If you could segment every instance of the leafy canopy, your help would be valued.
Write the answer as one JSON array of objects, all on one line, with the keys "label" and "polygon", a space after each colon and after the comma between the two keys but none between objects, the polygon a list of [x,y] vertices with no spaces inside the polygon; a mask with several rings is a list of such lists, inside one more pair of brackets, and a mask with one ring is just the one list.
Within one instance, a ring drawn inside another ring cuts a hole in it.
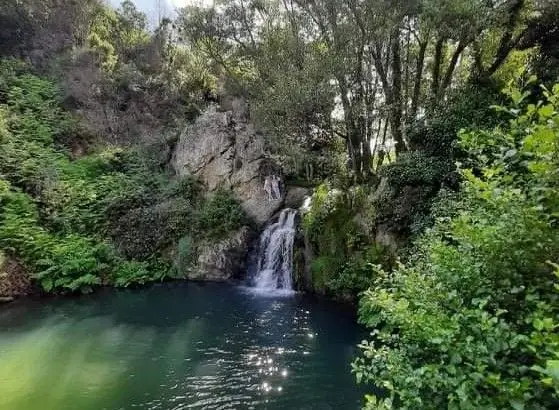
[{"label": "leafy canopy", "polygon": [[435,408],[470,409],[530,408],[534,409],[555,408],[558,403],[559,336],[557,332],[559,308],[555,265],[551,264],[559,250],[559,232],[557,228],[559,212],[559,150],[559,84],[551,90],[543,89],[545,99],[536,104],[527,104],[529,94],[509,85],[506,91],[512,101],[511,105],[497,108],[511,117],[508,125],[492,129],[463,133],[459,143],[477,159],[472,167],[460,169],[464,180],[461,194],[440,207],[436,224],[417,241],[413,258],[390,274],[378,269],[375,284],[363,295],[360,306],[360,321],[373,328],[372,339],[361,344],[362,354],[352,365],[358,381],[373,383],[386,389],[386,398],[368,396],[368,408],[430,409]]}]

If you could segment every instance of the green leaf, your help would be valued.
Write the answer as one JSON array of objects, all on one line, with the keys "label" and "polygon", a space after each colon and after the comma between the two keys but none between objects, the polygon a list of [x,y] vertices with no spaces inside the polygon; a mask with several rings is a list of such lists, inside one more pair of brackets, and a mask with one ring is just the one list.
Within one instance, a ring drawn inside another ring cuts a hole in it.
[{"label": "green leaf", "polygon": [[41,285],[43,289],[47,292],[50,292],[53,288],[53,280],[49,278],[41,280]]},{"label": "green leaf", "polygon": [[538,109],[538,113],[541,117],[546,118],[548,118],[552,116],[554,111],[554,108],[552,104],[546,104],[548,105],[544,105]]}]

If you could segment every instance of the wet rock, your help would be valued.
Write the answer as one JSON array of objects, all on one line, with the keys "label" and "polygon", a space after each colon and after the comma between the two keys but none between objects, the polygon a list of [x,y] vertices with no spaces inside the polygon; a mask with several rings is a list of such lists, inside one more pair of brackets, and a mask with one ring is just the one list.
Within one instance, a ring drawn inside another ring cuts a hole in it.
[{"label": "wet rock", "polygon": [[216,243],[214,242],[200,246],[197,251],[197,260],[194,267],[190,269],[186,278],[194,280],[217,281],[226,281],[238,275],[238,273],[244,270],[248,246],[251,239],[251,230],[247,227],[242,227],[241,229],[233,233],[226,238]]},{"label": "wet rock", "polygon": [[300,208],[303,204],[306,198],[312,194],[312,190],[309,188],[297,186],[288,186],[284,202],[284,207],[295,209]]}]

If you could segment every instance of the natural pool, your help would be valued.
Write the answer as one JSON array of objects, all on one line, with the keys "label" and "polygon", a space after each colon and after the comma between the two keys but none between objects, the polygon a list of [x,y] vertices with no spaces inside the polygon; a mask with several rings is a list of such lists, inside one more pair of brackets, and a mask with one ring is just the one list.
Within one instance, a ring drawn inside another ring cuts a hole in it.
[{"label": "natural pool", "polygon": [[159,285],[144,289],[129,291],[106,290],[93,295],[75,298],[22,301],[0,308],[0,409],[20,410],[147,409],[359,409],[364,392],[356,386],[349,364],[356,352],[356,345],[364,336],[363,330],[355,324],[351,313],[334,304],[299,295],[262,295],[245,288],[230,285],[181,283]]}]

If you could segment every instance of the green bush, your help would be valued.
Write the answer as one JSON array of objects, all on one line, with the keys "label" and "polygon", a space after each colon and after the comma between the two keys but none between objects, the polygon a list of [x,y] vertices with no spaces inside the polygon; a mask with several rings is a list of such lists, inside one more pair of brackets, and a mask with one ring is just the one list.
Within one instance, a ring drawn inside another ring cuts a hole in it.
[{"label": "green bush", "polygon": [[223,190],[219,190],[202,203],[193,216],[192,223],[191,234],[198,235],[203,238],[208,239],[219,239],[231,232],[237,230],[243,225],[247,223],[245,214],[238,200],[233,197],[230,191]]},{"label": "green bush", "polygon": [[199,182],[194,177],[186,175],[188,176],[181,177],[174,180],[166,186],[163,194],[165,198],[170,198],[179,197],[183,199],[187,200],[193,203],[199,200],[200,196],[202,192],[202,188]]},{"label": "green bush", "polygon": [[450,156],[446,160],[436,157],[427,155],[421,151],[411,151],[400,155],[397,161],[387,165],[381,168],[379,173],[381,177],[385,177],[389,179],[391,186],[399,189],[407,185],[420,185],[439,186],[445,175],[453,170],[454,165]]},{"label": "green bush", "polygon": [[412,151],[420,151],[429,157],[438,157],[444,159],[451,158],[457,154],[457,134],[462,129],[478,129],[483,128],[488,129],[493,127],[505,119],[504,117],[495,113],[489,106],[504,99],[495,84],[474,84],[463,87],[452,92],[448,99],[441,104],[436,104],[430,111],[426,118],[409,126],[408,143]]},{"label": "green bush", "polygon": [[335,294],[346,300],[355,300],[360,293],[368,288],[373,284],[376,277],[375,272],[375,267],[381,267],[387,270],[391,269],[394,262],[392,252],[381,245],[376,243],[360,251],[354,252],[342,266],[337,268],[336,275],[331,276],[327,283],[328,289]]},{"label": "green bush", "polygon": [[66,290],[74,291],[78,289],[89,290],[91,286],[100,284],[102,275],[108,269],[105,244],[96,244],[86,238],[74,235],[58,237],[39,226],[38,211],[27,194],[8,191],[2,194],[0,201],[2,208],[0,215],[0,248],[10,250],[17,254],[26,264],[34,270],[35,276],[45,291]]},{"label": "green bush", "polygon": [[389,225],[392,231],[397,232],[404,237],[417,235],[433,224],[433,219],[430,214],[430,209],[435,198],[441,187],[457,189],[459,185],[459,176],[456,171],[455,160],[465,160],[465,155],[457,143],[458,132],[462,129],[490,128],[503,121],[503,116],[490,108],[490,104],[503,99],[497,93],[494,85],[464,87],[454,92],[442,106],[438,105],[431,110],[426,118],[409,125],[407,138],[410,151],[402,154],[392,163],[382,166],[379,170],[379,176],[387,180],[389,188],[379,194],[374,204],[377,212],[376,223]]},{"label": "green bush", "polygon": [[[559,84],[552,92],[546,91],[547,100],[537,104],[523,105],[524,94],[513,88],[508,90],[514,106],[499,108],[511,117],[508,127],[498,127],[489,132],[472,132],[461,135],[462,147],[476,156],[477,173],[463,168],[463,190],[462,195],[448,198],[446,216],[439,203],[438,219],[434,227],[420,238],[409,261],[389,274],[375,268],[376,281],[361,299],[360,316],[362,322],[374,329],[372,340],[361,343],[363,355],[352,364],[358,381],[372,383],[385,389],[387,398],[369,396],[368,408],[432,409],[437,408],[468,409],[492,408],[537,409],[556,408],[559,403],[557,392],[559,298],[553,283],[553,269],[547,261],[555,259],[559,251],[559,233],[557,229],[559,174]],[[520,157],[524,163],[522,167],[516,166]]]},{"label": "green bush", "polygon": [[[363,271],[359,265],[368,263],[365,259],[370,240],[369,235],[370,227],[362,225],[373,225],[375,209],[371,205],[366,187],[358,186],[345,191],[333,188],[331,184],[324,183],[317,188],[312,197],[309,209],[303,215],[303,230],[314,252],[318,256],[311,262],[312,286],[317,292],[334,296],[341,299],[353,299],[361,291],[367,288],[369,275],[362,276]],[[374,258],[368,262],[377,263]]]},{"label": "green bush", "polygon": [[193,218],[194,206],[188,201],[181,199],[174,199],[163,202],[155,201],[155,205],[133,208],[124,213],[116,220],[111,223],[110,234],[126,257],[144,259],[163,251],[177,241],[186,232],[190,231],[193,224]]},{"label": "green bush", "polygon": [[310,268],[312,279],[312,287],[315,292],[324,294],[328,292],[330,282],[339,272],[344,263],[344,259],[325,255],[321,255],[312,260]]},{"label": "green bush", "polygon": [[[113,273],[113,279],[116,286],[123,287],[127,287],[133,284],[143,284],[161,278],[159,275],[154,276],[153,272],[151,271],[150,266],[147,262],[127,261],[122,261],[115,269]],[[160,276],[163,272],[159,272]]]},{"label": "green bush", "polygon": [[348,256],[352,251],[358,249],[367,242],[364,234],[353,218],[363,208],[366,197],[363,187],[356,187],[346,192],[333,188],[329,183],[323,183],[316,189],[312,197],[309,210],[303,215],[303,228],[307,237],[317,254],[341,258]]},{"label": "green bush", "polygon": [[[100,284],[112,284],[123,286],[161,278],[166,272],[165,267],[155,260],[161,250],[152,248],[142,255],[144,262],[125,261],[106,240],[114,220],[119,220],[131,209],[144,209],[148,203],[158,200],[161,182],[149,170],[136,164],[134,155],[123,155],[123,151],[113,148],[103,149],[76,160],[71,160],[66,152],[57,148],[56,142],[59,136],[69,131],[75,124],[68,114],[60,109],[57,88],[50,82],[27,73],[25,66],[14,61],[1,61],[0,66],[0,102],[0,162],[1,200],[0,221],[0,248],[8,248],[25,262],[46,292],[87,291]],[[164,227],[173,230],[180,226],[175,219],[167,218]],[[158,241],[155,246],[168,246],[168,241]],[[127,240],[124,235],[116,240]],[[179,233],[173,233],[173,237],[180,237]]]}]

